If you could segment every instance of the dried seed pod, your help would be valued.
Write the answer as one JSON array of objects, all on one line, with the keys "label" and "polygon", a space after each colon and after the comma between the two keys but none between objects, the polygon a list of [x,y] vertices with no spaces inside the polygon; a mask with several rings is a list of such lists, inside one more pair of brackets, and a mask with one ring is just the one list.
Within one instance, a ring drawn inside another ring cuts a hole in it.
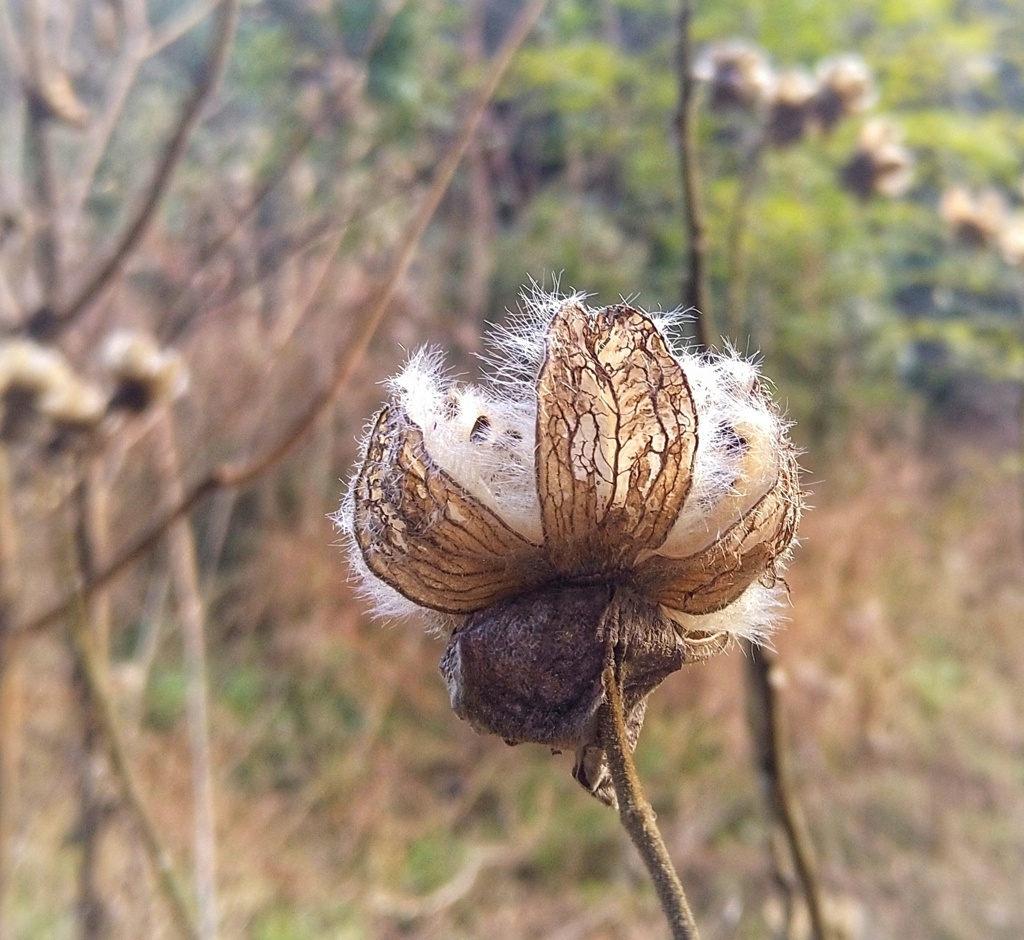
[{"label": "dried seed pod", "polygon": [[709,105],[712,110],[721,111],[738,110],[751,111],[766,99],[772,84],[772,73],[764,52],[756,46],[741,40],[731,40],[710,46],[698,60],[694,70],[695,77],[708,85]]},{"label": "dried seed pod", "polygon": [[64,122],[78,128],[86,127],[90,118],[90,111],[79,98],[68,74],[64,71],[51,66],[41,78],[38,85],[31,86],[28,90],[28,95],[31,106],[45,119]]},{"label": "dried seed pod", "polygon": [[813,127],[815,96],[818,90],[814,80],[803,69],[790,69],[778,75],[768,99],[768,114],[764,132],[766,141],[772,146],[781,148],[794,145],[802,141]]},{"label": "dried seed pod", "polygon": [[67,381],[72,374],[71,367],[57,349],[28,340],[15,339],[0,344],[0,395],[16,388],[39,394],[53,386]]},{"label": "dried seed pod", "polygon": [[842,120],[864,112],[874,105],[877,95],[872,76],[864,60],[853,54],[845,54],[823,60],[816,69],[817,89],[811,104],[813,122],[826,134],[831,132]]},{"label": "dried seed pod", "polygon": [[100,388],[80,378],[76,377],[66,382],[54,385],[41,396],[38,405],[38,411],[63,430],[74,431],[88,431],[99,425],[107,409],[107,398]]},{"label": "dried seed pod", "polygon": [[115,390],[110,402],[110,409],[142,412],[154,404],[173,400],[184,393],[188,384],[188,373],[184,361],[177,351],[161,349],[153,338],[147,334],[130,331],[118,331],[108,336],[101,350],[100,357],[102,365],[115,381]]},{"label": "dried seed pod", "polygon": [[1008,264],[1016,266],[1024,265],[1024,213],[1018,212],[1006,218],[999,234],[999,247],[1003,258]]},{"label": "dried seed pod", "polygon": [[902,133],[899,127],[886,119],[877,118],[865,123],[859,135],[856,149],[850,159],[840,172],[840,185],[864,201],[876,195],[894,198],[904,194],[909,187],[913,172],[913,157],[902,143]]},{"label": "dried seed pod", "polygon": [[1003,228],[1006,217],[1006,205],[1000,193],[992,189],[985,189],[976,195],[961,186],[954,186],[943,193],[939,207],[940,215],[957,240],[970,247],[986,247],[996,242]]},{"label": "dried seed pod", "polygon": [[58,350],[28,340],[16,339],[0,344],[0,395],[3,405],[3,421],[0,438],[10,440],[21,437],[37,412],[38,403],[50,390],[64,387],[77,381],[70,366]]},{"label": "dried seed pod", "polygon": [[794,540],[802,502],[795,457],[783,423],[750,364],[735,357],[707,358],[673,349],[665,335],[666,322],[624,304],[593,310],[578,296],[564,298],[539,295],[516,324],[499,333],[492,378],[480,388],[446,384],[436,355],[418,354],[391,384],[392,400],[372,424],[358,473],[336,520],[351,539],[353,564],[380,610],[393,613],[419,607],[448,616],[448,643],[440,665],[456,712],[480,731],[497,734],[511,743],[532,742],[577,750],[575,777],[600,799],[614,799],[594,719],[603,697],[601,670],[612,652],[622,678],[630,739],[635,745],[648,693],[672,671],[724,649],[734,637],[762,638],[770,629],[776,604],[776,578]]}]

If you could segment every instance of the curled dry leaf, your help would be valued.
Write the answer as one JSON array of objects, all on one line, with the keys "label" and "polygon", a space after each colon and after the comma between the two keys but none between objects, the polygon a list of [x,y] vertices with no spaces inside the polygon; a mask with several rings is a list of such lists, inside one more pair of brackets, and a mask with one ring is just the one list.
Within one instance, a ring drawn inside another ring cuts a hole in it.
[{"label": "curled dry leaf", "polygon": [[601,800],[615,802],[596,718],[603,699],[602,670],[612,654],[621,679],[629,741],[635,746],[649,694],[669,673],[723,650],[735,636],[761,640],[770,629],[778,602],[777,572],[794,542],[801,506],[797,463],[783,423],[751,364],[735,357],[705,358],[671,348],[664,321],[624,304],[593,310],[579,296],[563,297],[533,296],[522,318],[499,334],[491,379],[481,387],[460,386],[443,378],[435,355],[419,354],[391,385],[392,401],[378,415],[367,437],[361,466],[337,519],[353,545],[353,564],[379,609],[390,614],[423,608],[443,616],[448,642],[440,664],[456,713],[482,732],[497,734],[510,743],[533,742],[577,752],[574,776]]}]

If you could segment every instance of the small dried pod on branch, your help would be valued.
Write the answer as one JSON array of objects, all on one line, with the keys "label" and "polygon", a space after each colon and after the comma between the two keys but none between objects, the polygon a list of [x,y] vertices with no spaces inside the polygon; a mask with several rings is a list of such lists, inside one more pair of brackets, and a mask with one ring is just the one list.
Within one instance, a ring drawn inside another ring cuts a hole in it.
[{"label": "small dried pod on branch", "polygon": [[48,445],[51,451],[61,452],[71,449],[84,449],[96,444],[96,433],[99,429],[107,412],[109,398],[103,389],[81,377],[72,376],[66,381],[54,385],[38,399],[38,412],[50,422],[54,433]]},{"label": "small dried pod on branch", "polygon": [[111,411],[122,410],[134,413],[140,413],[157,404],[171,401],[181,396],[188,388],[188,371],[182,356],[174,349],[161,349],[153,337],[145,333],[133,331],[117,331],[108,336],[100,351],[101,365],[116,383],[109,407]]},{"label": "small dried pod on branch", "polygon": [[764,132],[766,141],[773,147],[780,148],[792,146],[802,142],[815,127],[816,109],[816,99],[819,89],[812,76],[802,69],[794,68],[779,73],[768,99],[768,112]]},{"label": "small dried pod on branch", "polygon": [[867,111],[877,102],[877,93],[872,75],[863,59],[853,54],[843,54],[822,60],[816,70],[816,90],[811,103],[813,122],[827,135],[844,120]]},{"label": "small dried pod on branch", "polygon": [[35,84],[28,86],[28,97],[31,107],[44,119],[66,123],[80,129],[86,127],[90,118],[90,111],[81,101],[68,74],[62,70],[50,66]]},{"label": "small dried pod on branch", "polygon": [[738,39],[713,44],[707,48],[694,67],[694,77],[707,85],[709,107],[715,111],[753,111],[766,100],[774,80],[765,52],[756,46]]},{"label": "small dried pod on branch", "polygon": [[975,248],[987,247],[998,241],[1006,221],[1007,209],[1003,196],[995,189],[985,189],[976,194],[962,186],[953,186],[943,193],[939,206],[940,216],[958,241],[967,246]]},{"label": "small dried pod on branch", "polygon": [[850,159],[840,170],[840,182],[845,189],[864,201],[876,196],[895,198],[904,194],[912,181],[914,165],[913,154],[902,144],[903,134],[899,126],[884,118],[873,118],[865,123],[860,132],[855,150]]},{"label": "small dried pod on branch", "polygon": [[510,743],[531,742],[576,752],[575,778],[604,802],[616,802],[596,715],[605,695],[601,671],[612,653],[621,685],[629,742],[635,747],[649,693],[671,672],[723,650],[737,636],[762,641],[771,630],[780,601],[779,571],[793,545],[802,504],[796,456],[781,418],[751,363],[735,357],[708,357],[674,349],[665,335],[671,318],[653,316],[625,304],[591,310],[580,296],[535,295],[517,319],[496,334],[488,378],[479,387],[446,380],[438,354],[418,353],[390,384],[391,400],[372,422],[361,463],[337,517],[366,592],[384,615],[427,609],[448,638],[440,666],[456,713],[482,732],[497,734]]},{"label": "small dried pod on branch", "polygon": [[6,441],[19,439],[26,433],[30,425],[39,415],[39,402],[77,381],[72,367],[57,349],[24,339],[13,339],[0,343],[0,400],[3,410],[0,438]]},{"label": "small dried pod on branch", "polygon": [[1008,264],[1018,267],[1024,266],[1024,213],[1016,212],[1006,217],[999,233],[999,248],[1004,261]]}]

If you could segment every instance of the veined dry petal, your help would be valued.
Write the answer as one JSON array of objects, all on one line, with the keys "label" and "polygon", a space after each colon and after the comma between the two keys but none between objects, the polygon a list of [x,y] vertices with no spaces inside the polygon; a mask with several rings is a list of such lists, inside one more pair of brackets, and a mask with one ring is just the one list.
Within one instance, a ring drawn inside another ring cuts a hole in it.
[{"label": "veined dry petal", "polygon": [[792,543],[799,519],[801,503],[796,458],[792,451],[786,451],[781,457],[780,471],[776,483],[752,509],[707,548],[686,558],[672,558],[656,555],[639,564],[636,574],[638,583],[650,598],[670,609],[693,615],[704,615],[720,610],[732,603],[757,579],[774,570],[774,563]]},{"label": "veined dry petal", "polygon": [[595,313],[569,301],[556,313],[547,331],[545,359],[537,381],[537,479],[548,559],[559,571],[577,576],[619,569],[631,565],[641,551],[661,545],[678,516],[690,487],[697,440],[697,417],[686,376],[651,319],[627,305],[612,306]]},{"label": "veined dry petal", "polygon": [[381,410],[370,436],[365,458],[355,483],[353,520],[355,537],[369,570],[404,596],[418,604],[446,613],[469,614],[538,585],[549,573],[540,550],[506,525],[497,515],[473,498],[433,461],[424,446],[422,431],[393,406]]}]

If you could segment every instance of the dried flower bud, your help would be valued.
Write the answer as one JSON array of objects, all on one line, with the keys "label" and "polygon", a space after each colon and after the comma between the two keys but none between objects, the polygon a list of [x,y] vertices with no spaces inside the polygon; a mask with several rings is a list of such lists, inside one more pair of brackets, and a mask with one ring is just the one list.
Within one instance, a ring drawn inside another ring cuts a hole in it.
[{"label": "dried flower bud", "polygon": [[44,118],[63,122],[79,128],[86,127],[90,118],[90,111],[80,100],[68,74],[62,70],[52,68],[40,78],[39,85],[29,88],[29,99],[34,109]]},{"label": "dried flower bud", "polygon": [[41,345],[30,340],[15,339],[0,344],[0,395],[15,389],[41,394],[55,384],[65,382],[72,374],[71,368],[61,353],[54,348]]},{"label": "dried flower bud", "polygon": [[802,69],[790,69],[778,75],[768,101],[768,115],[765,131],[766,140],[774,147],[791,146],[803,140],[812,126],[814,103],[817,88],[812,78]]},{"label": "dried flower bud", "polygon": [[39,400],[50,390],[73,382],[75,378],[70,366],[59,351],[51,347],[43,346],[30,340],[17,339],[0,344],[0,396],[3,402],[3,423],[0,437],[7,441],[20,437],[35,414]]},{"label": "dried flower bud", "polygon": [[857,146],[849,161],[840,171],[841,185],[863,201],[877,195],[894,198],[904,194],[909,187],[913,172],[913,157],[902,143],[902,133],[899,127],[886,119],[876,118],[866,123],[859,134]]},{"label": "dried flower bud", "polygon": [[818,87],[811,104],[812,120],[826,133],[831,132],[843,119],[864,112],[874,104],[877,98],[874,82],[865,62],[859,56],[848,54],[822,60],[816,71]]},{"label": "dried flower bud", "polygon": [[1008,264],[1016,266],[1024,266],[1024,214],[1018,212],[1006,218],[1003,226],[999,234],[999,245],[1002,256]]},{"label": "dried flower bud", "polygon": [[985,189],[975,196],[963,186],[954,186],[942,194],[939,210],[943,221],[949,226],[957,240],[970,247],[983,247],[993,244],[1000,235],[1006,215],[1006,206],[1001,194],[992,189]]},{"label": "dried flower bud", "polygon": [[101,363],[115,380],[117,384],[109,408],[140,412],[156,403],[167,402],[181,396],[187,388],[188,382],[187,368],[179,353],[173,350],[161,350],[154,339],[147,334],[119,330],[108,337],[101,351]]},{"label": "dried flower bud", "polygon": [[715,111],[741,110],[750,111],[765,100],[772,83],[772,74],[763,50],[741,40],[732,40],[709,47],[698,61],[694,70],[695,78],[708,84],[709,106]]},{"label": "dried flower bud", "polygon": [[672,671],[723,649],[733,637],[762,638],[771,630],[779,595],[775,577],[794,540],[802,502],[794,449],[753,365],[735,357],[709,358],[673,349],[663,332],[669,323],[622,304],[594,311],[580,297],[531,297],[526,314],[498,334],[490,378],[481,386],[460,386],[444,379],[437,354],[419,353],[390,385],[391,402],[377,415],[364,446],[362,462],[336,520],[349,539],[352,563],[379,611],[394,614],[422,608],[443,615],[449,641],[440,665],[456,712],[480,731],[499,735],[512,744],[527,741],[576,750],[576,778],[602,800],[613,800],[594,717],[603,697],[601,669],[612,648],[622,676],[629,737],[636,743],[648,693]]},{"label": "dried flower bud", "polygon": [[54,385],[41,396],[37,406],[40,413],[49,419],[62,431],[88,431],[99,425],[107,409],[107,398],[100,388],[77,377],[71,377],[68,381]]}]

